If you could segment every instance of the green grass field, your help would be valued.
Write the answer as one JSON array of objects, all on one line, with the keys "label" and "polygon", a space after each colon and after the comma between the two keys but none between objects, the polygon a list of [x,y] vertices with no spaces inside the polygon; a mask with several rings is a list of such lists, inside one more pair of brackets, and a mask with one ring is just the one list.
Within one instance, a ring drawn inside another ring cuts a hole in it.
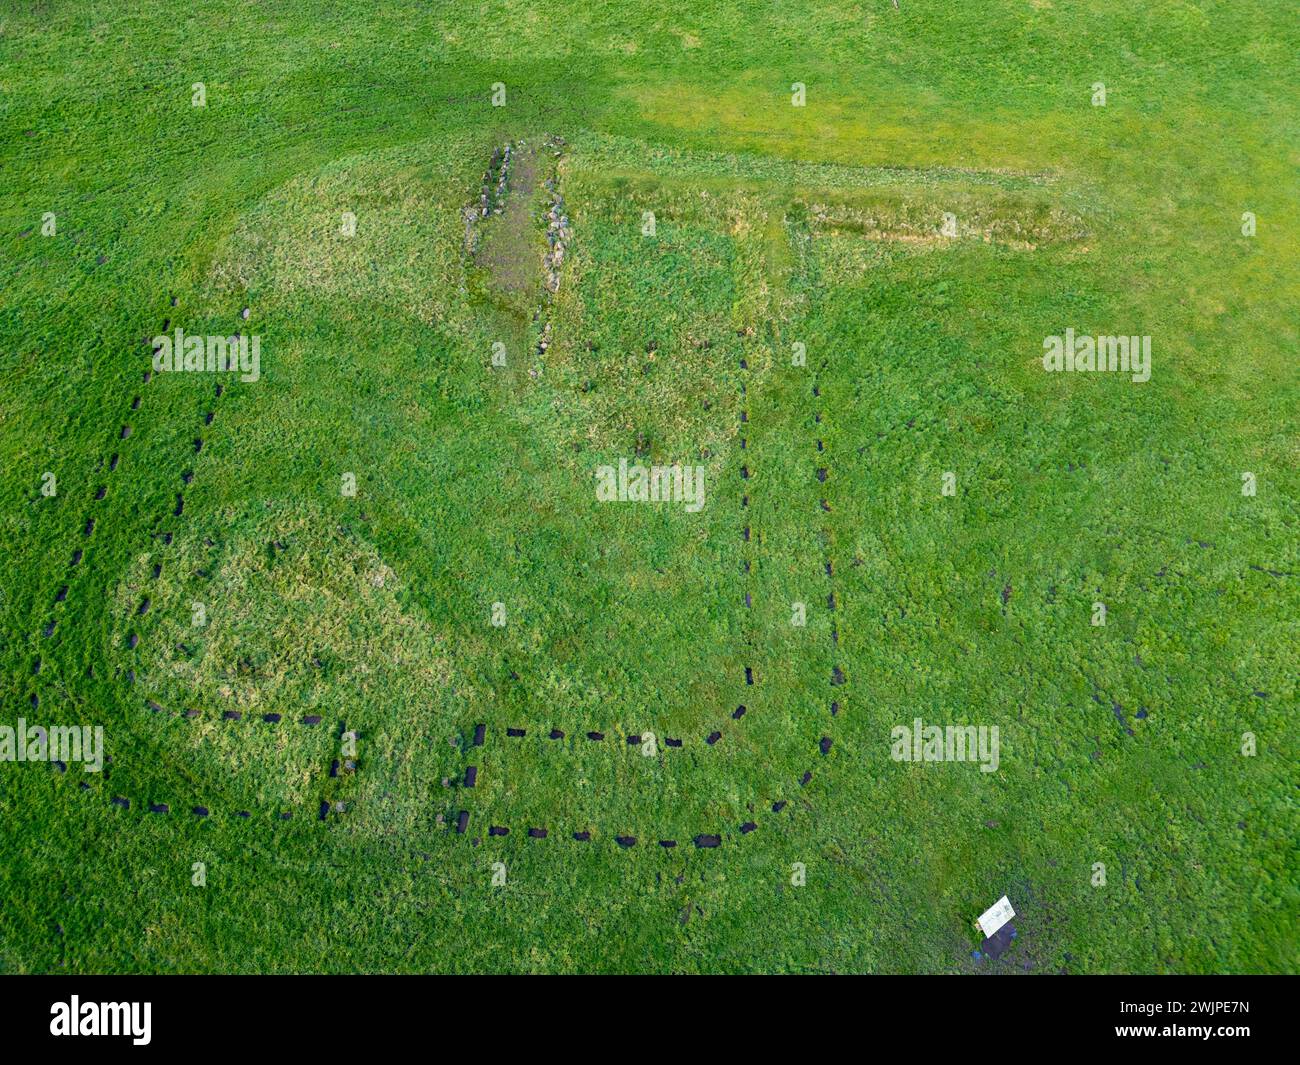
[{"label": "green grass field", "polygon": [[[105,768],[0,760],[0,972],[1300,972],[1297,770],[1300,340],[1300,26],[1290,3],[875,0],[803,7],[747,2],[578,4],[140,0],[133,4],[0,1],[0,724],[103,726]],[[704,508],[598,501],[596,469],[622,461],[701,468]],[[150,338],[175,331],[260,339],[260,375],[155,372]],[[915,721],[997,728],[998,766],[896,761],[890,731]],[[1044,371],[1044,337],[1149,335],[1151,376]],[[1004,893],[1015,907],[1017,939],[999,959],[983,958],[975,918]],[[466,220],[510,145],[501,211]]]}]

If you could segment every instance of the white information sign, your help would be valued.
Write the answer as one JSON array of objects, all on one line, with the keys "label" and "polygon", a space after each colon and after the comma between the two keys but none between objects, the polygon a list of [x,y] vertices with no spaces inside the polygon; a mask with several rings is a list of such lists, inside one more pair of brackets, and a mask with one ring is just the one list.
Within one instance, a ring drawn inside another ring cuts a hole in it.
[{"label": "white information sign", "polygon": [[977,919],[978,923],[986,937],[991,937],[1004,925],[1016,915],[1007,897],[1005,895]]}]

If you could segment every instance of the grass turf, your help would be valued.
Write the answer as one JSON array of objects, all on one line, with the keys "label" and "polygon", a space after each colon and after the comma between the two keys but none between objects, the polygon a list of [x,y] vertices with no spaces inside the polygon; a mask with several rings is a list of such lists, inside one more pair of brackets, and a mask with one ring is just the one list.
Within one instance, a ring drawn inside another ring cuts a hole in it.
[{"label": "grass turf", "polygon": [[[0,966],[7,971],[987,971],[970,920],[1004,892],[1017,908],[1018,944],[996,967],[1048,971],[1296,971],[1296,449],[1296,28],[1285,5],[1039,3],[844,5],[810,16],[764,5],[667,6],[187,4],[146,0],[122,15],[84,4],[6,5],[0,17],[0,352],[0,544],[7,562],[0,598],[6,720],[104,724],[111,763],[103,776],[0,763]],[[497,145],[565,137],[555,168],[575,232],[554,299],[541,296],[543,225],[485,221],[485,255],[466,255],[464,212]],[[709,502],[701,513],[595,502],[592,470],[637,455],[704,466]],[[259,382],[145,372],[163,320],[191,334],[253,332],[263,339]],[[1042,373],[1042,338],[1067,328],[1153,336],[1152,381]],[[999,726],[1001,769],[892,762],[889,729],[917,718]],[[656,732],[653,758],[626,739]]]}]

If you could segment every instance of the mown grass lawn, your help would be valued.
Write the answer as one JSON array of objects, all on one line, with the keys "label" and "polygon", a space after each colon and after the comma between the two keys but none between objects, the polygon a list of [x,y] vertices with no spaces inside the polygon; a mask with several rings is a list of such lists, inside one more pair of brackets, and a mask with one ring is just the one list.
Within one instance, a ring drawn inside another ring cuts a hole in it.
[{"label": "mown grass lawn", "polygon": [[[1286,3],[862,2],[804,12],[777,5],[339,4],[141,1],[128,13],[63,2],[0,6],[0,672],[7,723],[103,725],[107,771],[0,761],[0,971],[1296,972],[1297,966],[1297,352],[1298,27]],[[152,373],[150,337],[173,330],[261,338],[260,376]],[[705,508],[597,502],[595,469],[625,461],[701,467]],[[998,727],[1000,765],[900,763],[891,757],[891,729],[915,720]],[[1151,336],[1151,375],[1044,373],[1043,340],[1065,332]],[[519,160],[511,211],[466,224],[494,151],[509,142]],[[1004,893],[1016,908],[1017,943],[1000,961],[977,960],[974,918]],[[571,227],[556,293],[545,292],[546,213],[557,192]]]}]

